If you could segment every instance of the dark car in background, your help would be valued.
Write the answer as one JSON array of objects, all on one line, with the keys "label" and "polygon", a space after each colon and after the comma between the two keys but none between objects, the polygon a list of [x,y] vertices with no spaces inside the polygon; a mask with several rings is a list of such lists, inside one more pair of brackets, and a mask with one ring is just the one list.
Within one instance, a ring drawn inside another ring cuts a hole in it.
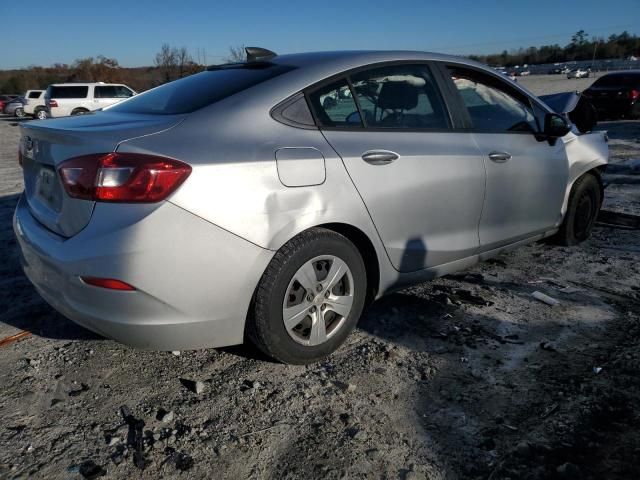
[{"label": "dark car in background", "polygon": [[623,118],[640,119],[640,70],[607,74],[600,78],[582,93],[589,99],[596,109],[600,118],[603,119],[607,118],[614,119]]},{"label": "dark car in background", "polygon": [[27,101],[24,97],[19,96],[9,101],[5,102],[2,110],[4,114],[8,115],[12,115],[16,117],[21,118],[25,116],[24,107]]}]

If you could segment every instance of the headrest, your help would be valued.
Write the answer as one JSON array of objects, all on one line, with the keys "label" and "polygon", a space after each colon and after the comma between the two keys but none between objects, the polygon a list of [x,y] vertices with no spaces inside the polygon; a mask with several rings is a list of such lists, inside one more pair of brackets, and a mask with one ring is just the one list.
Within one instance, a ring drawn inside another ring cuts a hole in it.
[{"label": "headrest", "polygon": [[418,103],[418,89],[414,86],[406,82],[385,82],[382,87],[378,99],[378,107],[383,109],[400,110],[410,110],[415,108]]}]

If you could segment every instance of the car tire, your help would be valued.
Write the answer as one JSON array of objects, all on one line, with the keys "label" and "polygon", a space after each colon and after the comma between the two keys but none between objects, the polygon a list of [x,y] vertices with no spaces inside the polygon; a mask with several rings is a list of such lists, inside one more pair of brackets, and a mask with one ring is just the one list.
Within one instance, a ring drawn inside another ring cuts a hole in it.
[{"label": "car tire", "polygon": [[17,108],[14,113],[14,115],[18,118],[24,118],[25,116],[25,114],[23,108]]},{"label": "car tire", "polygon": [[584,241],[589,237],[598,215],[602,201],[602,197],[600,185],[596,177],[592,174],[587,173],[578,179],[572,187],[564,220],[558,232],[552,239],[553,243],[566,246],[571,246],[576,245]]},{"label": "car tire", "polygon": [[80,115],[84,115],[89,113],[89,111],[83,108],[77,108],[73,110],[72,111],[70,115],[73,116]]},{"label": "car tire", "polygon": [[291,364],[307,364],[322,359],[337,349],[354,329],[363,311],[367,289],[367,279],[365,265],[359,250],[345,237],[333,231],[322,228],[312,228],[295,237],[278,250],[265,271],[256,289],[247,321],[247,337],[265,354],[281,362]]},{"label": "car tire", "polygon": [[42,109],[36,109],[34,114],[34,118],[40,120],[44,120],[48,118],[48,114],[47,114],[46,110],[41,108]]}]

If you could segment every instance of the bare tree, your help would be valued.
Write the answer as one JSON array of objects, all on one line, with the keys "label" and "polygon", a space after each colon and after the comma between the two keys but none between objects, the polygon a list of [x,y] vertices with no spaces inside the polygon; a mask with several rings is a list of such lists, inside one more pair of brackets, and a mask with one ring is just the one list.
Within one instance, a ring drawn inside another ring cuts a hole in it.
[{"label": "bare tree", "polygon": [[183,46],[179,49],[180,50],[176,49],[176,58],[179,74],[180,79],[187,73],[189,69],[193,64],[193,59],[188,52],[187,48]]},{"label": "bare tree", "polygon": [[224,60],[228,63],[241,63],[246,61],[245,45],[235,46],[237,47],[231,46],[229,48],[229,54]]},{"label": "bare tree", "polygon": [[166,82],[170,82],[177,69],[178,63],[178,53],[177,49],[173,48],[165,42],[161,47],[161,51],[157,53],[154,61],[155,65],[159,68]]}]

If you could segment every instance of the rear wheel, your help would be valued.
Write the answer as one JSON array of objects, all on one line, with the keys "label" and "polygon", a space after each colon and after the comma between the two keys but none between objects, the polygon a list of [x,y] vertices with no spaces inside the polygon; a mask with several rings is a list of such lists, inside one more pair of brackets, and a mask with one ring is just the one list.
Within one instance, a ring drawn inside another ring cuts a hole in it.
[{"label": "rear wheel", "polygon": [[34,115],[36,119],[43,120],[48,118],[48,116],[46,110],[42,108],[38,109],[37,108]]},{"label": "rear wheel", "polygon": [[261,279],[257,288],[247,326],[247,335],[264,353],[284,363],[303,364],[314,362],[330,354],[340,346],[355,327],[364,307],[367,283],[364,262],[357,248],[345,237],[335,232],[320,228],[314,228],[299,235],[283,246],[275,255]]},{"label": "rear wheel", "polygon": [[602,201],[602,197],[599,183],[593,174],[585,174],[576,181],[572,187],[565,217],[559,231],[552,239],[556,243],[567,246],[575,245],[584,241],[589,237],[598,215]]}]

